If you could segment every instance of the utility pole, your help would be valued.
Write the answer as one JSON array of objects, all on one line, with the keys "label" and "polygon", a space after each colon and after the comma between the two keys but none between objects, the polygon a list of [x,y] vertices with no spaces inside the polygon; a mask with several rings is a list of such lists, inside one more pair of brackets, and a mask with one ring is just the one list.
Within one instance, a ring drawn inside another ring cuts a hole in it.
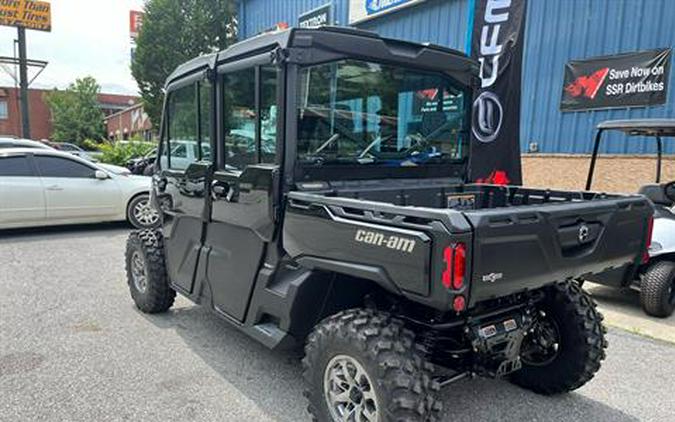
[{"label": "utility pole", "polygon": [[18,29],[19,64],[20,84],[20,95],[22,124],[22,138],[31,139],[30,128],[29,103],[28,94],[28,85],[29,85],[27,73],[26,33],[25,27],[19,26]]}]

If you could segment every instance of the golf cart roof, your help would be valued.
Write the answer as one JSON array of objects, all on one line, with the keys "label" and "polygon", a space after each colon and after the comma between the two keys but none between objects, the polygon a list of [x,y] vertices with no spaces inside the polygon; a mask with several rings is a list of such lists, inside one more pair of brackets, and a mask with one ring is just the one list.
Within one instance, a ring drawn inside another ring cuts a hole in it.
[{"label": "golf cart roof", "polygon": [[632,119],[628,120],[615,120],[603,121],[597,125],[597,129],[602,130],[618,130],[623,132],[628,135],[635,136],[675,136],[675,119]]}]

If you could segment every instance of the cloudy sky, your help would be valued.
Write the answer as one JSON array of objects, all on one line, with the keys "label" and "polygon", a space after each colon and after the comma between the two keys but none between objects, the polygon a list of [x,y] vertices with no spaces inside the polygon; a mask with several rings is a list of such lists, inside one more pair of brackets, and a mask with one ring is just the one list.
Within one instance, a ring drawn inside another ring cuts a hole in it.
[{"label": "cloudy sky", "polygon": [[[104,92],[136,94],[137,88],[129,70],[130,61],[129,13],[131,9],[138,10],[142,8],[143,0],[50,0],[52,12],[52,32],[27,30],[28,58],[49,61],[48,65],[44,71],[31,86],[42,88],[65,87],[76,78],[91,75],[97,79]],[[0,26],[0,56],[14,56],[14,40],[17,35],[16,28]],[[15,81],[6,73],[6,68],[0,68],[0,86],[13,86]],[[36,71],[29,68],[29,79]],[[13,71],[12,66],[8,70]]]}]

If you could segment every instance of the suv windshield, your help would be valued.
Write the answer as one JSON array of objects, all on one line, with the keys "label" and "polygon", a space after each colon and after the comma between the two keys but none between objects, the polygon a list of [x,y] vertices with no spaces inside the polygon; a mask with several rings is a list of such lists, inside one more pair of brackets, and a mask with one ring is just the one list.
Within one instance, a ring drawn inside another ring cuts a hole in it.
[{"label": "suv windshield", "polygon": [[428,163],[442,163],[465,159],[468,147],[468,130],[465,96],[459,85],[444,75],[382,64],[352,60],[345,60],[304,68],[300,71],[298,105],[298,156],[301,163],[313,165],[334,164],[359,164],[393,166],[416,166]]}]

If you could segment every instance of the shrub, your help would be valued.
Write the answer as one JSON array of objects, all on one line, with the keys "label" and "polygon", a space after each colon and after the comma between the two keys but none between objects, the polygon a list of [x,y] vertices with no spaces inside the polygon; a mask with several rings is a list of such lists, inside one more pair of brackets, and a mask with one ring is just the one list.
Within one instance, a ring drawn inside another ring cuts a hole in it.
[{"label": "shrub", "polygon": [[119,141],[110,143],[108,142],[98,144],[98,148],[101,152],[101,155],[97,158],[103,163],[111,164],[123,166],[130,160],[134,158],[144,156],[156,147],[155,143],[139,141]]}]

